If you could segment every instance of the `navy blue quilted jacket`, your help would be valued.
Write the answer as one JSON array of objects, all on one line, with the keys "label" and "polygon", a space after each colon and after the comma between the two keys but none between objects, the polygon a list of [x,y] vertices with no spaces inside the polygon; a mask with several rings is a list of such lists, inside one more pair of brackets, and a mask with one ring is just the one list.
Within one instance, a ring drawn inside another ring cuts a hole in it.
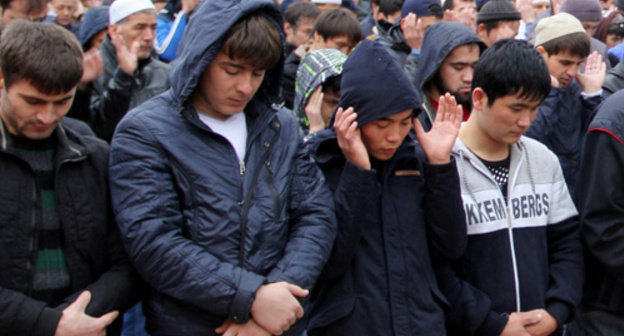
[{"label": "navy blue quilted jacket", "polygon": [[137,270],[150,287],[144,306],[147,331],[153,335],[214,335],[214,329],[229,317],[242,322],[248,319],[256,290],[263,284],[285,281],[311,289],[328,256],[335,236],[335,218],[332,199],[321,172],[306,153],[296,119],[291,111],[276,107],[283,59],[266,72],[263,84],[245,109],[248,131],[246,158],[241,166],[231,143],[201,122],[189,99],[203,72],[220,48],[222,36],[242,17],[250,12],[260,12],[281,28],[281,15],[272,1],[245,1],[221,0],[202,2],[191,19],[181,43],[178,60],[171,72],[171,89],[131,111],[118,126],[111,147],[111,186],[114,209],[127,251]]}]

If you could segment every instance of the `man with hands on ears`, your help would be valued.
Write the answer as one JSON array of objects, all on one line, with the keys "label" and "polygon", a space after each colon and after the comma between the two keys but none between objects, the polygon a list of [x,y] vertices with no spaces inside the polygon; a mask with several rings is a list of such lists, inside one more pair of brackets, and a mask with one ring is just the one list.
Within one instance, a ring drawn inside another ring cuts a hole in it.
[{"label": "man with hands on ears", "polygon": [[[415,117],[420,111],[420,97],[404,72],[380,44],[364,40],[345,62],[342,77],[340,102],[333,121],[333,127],[319,132],[308,143],[334,194],[338,224],[338,235],[329,260],[311,295],[313,303],[308,331],[308,335],[349,335],[364,334],[387,335],[445,335],[444,307],[449,304],[439,291],[433,269],[438,259],[452,260],[464,252],[466,234],[455,164],[450,155],[461,121],[461,108],[450,95],[440,97],[440,106],[433,128],[427,134]],[[361,72],[363,65],[370,71]]]}]

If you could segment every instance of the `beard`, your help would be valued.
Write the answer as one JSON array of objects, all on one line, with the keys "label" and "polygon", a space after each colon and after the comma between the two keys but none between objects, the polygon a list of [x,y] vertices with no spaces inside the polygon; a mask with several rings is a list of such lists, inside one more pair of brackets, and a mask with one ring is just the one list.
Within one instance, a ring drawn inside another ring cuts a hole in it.
[{"label": "beard", "polygon": [[[463,108],[469,111],[472,109],[471,92],[460,92],[449,89],[443,82],[438,72],[434,78],[433,81],[434,84],[439,93],[442,95],[448,92],[455,97],[457,103],[462,105]],[[462,88],[461,86],[458,90]]]}]

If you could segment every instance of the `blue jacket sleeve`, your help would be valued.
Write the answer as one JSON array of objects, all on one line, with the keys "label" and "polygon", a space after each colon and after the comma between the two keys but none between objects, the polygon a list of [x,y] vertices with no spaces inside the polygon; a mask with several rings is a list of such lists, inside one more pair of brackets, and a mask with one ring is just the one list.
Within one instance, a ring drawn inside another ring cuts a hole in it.
[{"label": "blue jacket sleeve", "polygon": [[183,35],[183,33],[187,24],[187,13],[180,12],[175,15],[175,19],[171,21],[169,15],[158,15],[157,24],[156,39],[155,50],[163,61],[170,62],[175,58],[178,46]]},{"label": "blue jacket sleeve", "polygon": [[289,198],[290,202],[289,208],[290,220],[289,240],[286,246],[284,255],[267,276],[267,282],[287,281],[298,285],[303,288],[311,289],[329,257],[336,235],[336,222],[333,199],[321,171],[312,159],[308,150],[301,140],[292,168],[292,180]]},{"label": "blue jacket sleeve", "polygon": [[127,118],[120,124],[111,147],[110,174],[111,192],[115,214],[127,252],[138,272],[152,288],[171,297],[194,305],[215,315],[231,317],[241,322],[245,322],[249,315],[255,292],[265,281],[265,277],[241,268],[236,265],[221,261],[213,255],[183,235],[183,218],[173,176],[165,155],[145,125],[146,123],[138,117]]}]

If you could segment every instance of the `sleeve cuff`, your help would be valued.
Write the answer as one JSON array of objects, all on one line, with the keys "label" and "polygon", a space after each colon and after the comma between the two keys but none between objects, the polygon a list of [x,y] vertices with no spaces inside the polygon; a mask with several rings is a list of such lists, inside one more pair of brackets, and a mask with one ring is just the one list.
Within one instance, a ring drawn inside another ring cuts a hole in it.
[{"label": "sleeve cuff", "polygon": [[498,314],[494,312],[490,311],[484,322],[475,334],[479,335],[490,336],[488,335],[496,336],[501,334],[505,327],[507,323],[509,318],[508,314]]},{"label": "sleeve cuff", "polygon": [[444,181],[448,180],[449,175],[457,175],[456,161],[452,156],[449,163],[443,164],[433,164],[426,162],[423,165],[423,172],[426,177],[427,181],[435,184]]},{"label": "sleeve cuff", "polygon": [[37,320],[33,329],[33,335],[40,335],[51,336],[55,335],[56,329],[58,325],[60,319],[62,315],[62,311],[53,308],[45,307],[41,312]]},{"label": "sleeve cuff", "polygon": [[554,302],[549,304],[547,308],[548,313],[556,319],[558,324],[558,328],[559,328],[570,320],[570,317],[572,314],[571,308],[563,302]]},{"label": "sleeve cuff", "polygon": [[581,96],[586,99],[592,98],[597,96],[601,96],[603,92],[603,91],[601,88],[600,90],[592,93],[589,93],[581,92]]},{"label": "sleeve cuff", "polygon": [[[135,82],[135,78],[133,76],[126,73],[118,67],[116,71],[112,80],[112,87],[108,87],[111,89],[127,90],[131,89],[134,82]],[[126,91],[129,96],[130,91]]]},{"label": "sleeve cuff", "polygon": [[255,274],[249,273],[245,277],[245,278],[241,283],[233,299],[229,315],[235,323],[246,323],[251,317],[251,309],[257,289],[265,283],[265,278]]}]

